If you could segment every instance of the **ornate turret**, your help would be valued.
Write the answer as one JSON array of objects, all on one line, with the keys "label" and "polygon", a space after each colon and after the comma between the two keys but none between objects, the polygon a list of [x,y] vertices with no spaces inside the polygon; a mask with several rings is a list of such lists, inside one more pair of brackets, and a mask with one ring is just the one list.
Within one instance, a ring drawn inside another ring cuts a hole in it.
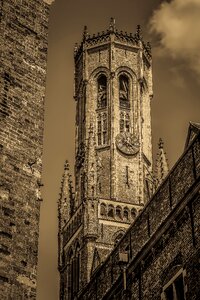
[{"label": "ornate turret", "polygon": [[167,159],[165,151],[163,146],[164,144],[161,138],[159,140],[158,147],[159,145],[159,150],[157,154],[156,165],[156,174],[157,184],[160,185],[168,173],[169,172],[169,168]]},{"label": "ornate turret", "polygon": [[63,240],[62,231],[64,227],[70,219],[72,217],[74,210],[74,196],[71,177],[69,164],[67,160],[66,161],[64,167],[64,172],[62,177],[61,186],[60,196],[58,202],[58,217],[59,225],[58,223],[59,231],[58,237],[59,239],[59,244],[58,242],[59,248],[59,258],[58,256],[59,262],[59,267],[63,266],[62,265],[62,252]]},{"label": "ornate turret", "polygon": [[140,41],[142,43],[142,47],[146,56],[148,60],[151,59],[151,47],[149,42],[144,42],[142,35],[141,25],[137,25],[136,31],[134,34],[132,33],[123,32],[122,30],[119,31],[116,27],[116,23],[114,18],[111,18],[110,21],[108,29],[99,33],[91,35],[89,34],[87,26],[84,26],[83,35],[82,41],[77,49],[77,50],[79,50],[74,52],[75,57],[77,60],[82,51],[84,45],[84,47],[93,46],[99,43],[103,43],[110,40],[112,34],[112,39],[117,42],[126,42],[126,44],[138,46],[139,46]]}]

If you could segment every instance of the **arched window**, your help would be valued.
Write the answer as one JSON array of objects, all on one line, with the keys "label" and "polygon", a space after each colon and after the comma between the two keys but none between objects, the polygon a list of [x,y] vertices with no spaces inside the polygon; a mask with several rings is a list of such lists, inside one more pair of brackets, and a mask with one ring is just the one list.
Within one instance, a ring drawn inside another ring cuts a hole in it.
[{"label": "arched window", "polygon": [[127,76],[125,75],[120,75],[119,78],[119,103],[121,108],[130,108],[129,89],[129,80]]},{"label": "arched window", "polygon": [[114,218],[114,209],[113,205],[109,205],[108,208],[108,217]]},{"label": "arched window", "polygon": [[101,203],[100,208],[100,215],[102,216],[106,216],[107,212],[106,209],[106,205],[103,203]]},{"label": "arched window", "polygon": [[105,75],[100,75],[98,78],[97,82],[98,86],[97,104],[97,108],[105,108],[107,105],[107,79]]},{"label": "arched window", "polygon": [[129,216],[130,212],[128,208],[126,206],[124,209],[123,216],[125,221],[128,221],[129,220]]},{"label": "arched window", "polygon": [[119,206],[117,206],[116,209],[116,216],[118,219],[122,219],[122,208]]},{"label": "arched window", "polygon": [[134,208],[132,208],[131,211],[131,216],[133,220],[136,218],[137,214],[137,210]]}]

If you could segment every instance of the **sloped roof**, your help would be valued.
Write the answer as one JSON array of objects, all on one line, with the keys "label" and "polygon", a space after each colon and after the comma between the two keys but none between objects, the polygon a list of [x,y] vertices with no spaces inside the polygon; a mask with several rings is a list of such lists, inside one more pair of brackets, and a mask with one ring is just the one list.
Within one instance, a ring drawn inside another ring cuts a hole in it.
[{"label": "sloped roof", "polygon": [[193,122],[189,122],[188,134],[187,137],[185,146],[185,150],[187,148],[195,137],[200,131],[200,123]]}]

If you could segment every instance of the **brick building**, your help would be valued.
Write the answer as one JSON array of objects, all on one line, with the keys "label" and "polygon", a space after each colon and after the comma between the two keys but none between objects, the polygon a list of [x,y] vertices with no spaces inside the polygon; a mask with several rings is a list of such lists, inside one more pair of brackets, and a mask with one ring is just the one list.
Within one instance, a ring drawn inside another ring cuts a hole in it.
[{"label": "brick building", "polygon": [[134,300],[151,299],[173,300],[200,299],[199,255],[200,203],[199,199],[200,151],[200,125],[190,123],[185,152],[168,175],[168,164],[161,139],[159,143],[159,150],[156,163],[156,177],[152,171],[151,116],[152,85],[151,50],[149,44],[144,42],[139,26],[135,34],[128,34],[116,29],[115,20],[111,19],[108,31],[90,36],[85,26],[81,44],[75,46],[75,82],[76,120],[76,137],[75,188],[73,188],[69,165],[66,160],[58,205],[59,227],[58,239],[59,245],[60,299],[70,300],[75,299],[85,300],[112,299],[130,299]]},{"label": "brick building", "polygon": [[0,299],[36,299],[36,287],[40,207],[41,196],[40,191],[41,181],[44,115],[44,106],[47,52],[48,23],[51,0],[0,0],[0,53],[1,57],[0,72],[0,224]]},{"label": "brick building", "polygon": [[199,272],[200,264],[200,196],[199,192],[200,188],[200,124],[194,124],[190,123],[189,132],[185,151],[151,199],[145,206],[143,210],[113,250],[106,260],[103,265],[98,268],[88,284],[79,294],[77,299],[84,300],[88,299],[92,300],[101,299],[123,299],[140,300],[144,299],[153,300],[195,300],[200,299],[200,276]]},{"label": "brick building", "polygon": [[76,45],[74,50],[75,68],[75,87],[74,96],[76,103],[76,135],[75,190],[73,190],[68,164],[66,161],[59,202],[59,267],[61,278],[61,295],[67,299],[73,299],[77,293],[89,280],[98,265],[102,263],[118,241],[129,227],[152,194],[155,184],[152,172],[152,152],[150,107],[152,96],[152,80],[151,53],[150,44],[143,42],[139,25],[135,34],[129,34],[120,32],[116,29],[115,20],[111,19],[108,31],[89,36],[86,26],[84,30],[83,39],[80,46]]}]

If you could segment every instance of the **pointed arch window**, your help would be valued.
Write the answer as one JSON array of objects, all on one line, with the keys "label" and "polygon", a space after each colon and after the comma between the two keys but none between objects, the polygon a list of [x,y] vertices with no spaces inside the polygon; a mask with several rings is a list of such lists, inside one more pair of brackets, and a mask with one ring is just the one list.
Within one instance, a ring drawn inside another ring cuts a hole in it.
[{"label": "pointed arch window", "polygon": [[107,77],[104,75],[100,75],[98,78],[97,83],[98,87],[97,104],[97,108],[106,108],[107,106]]},{"label": "pointed arch window", "polygon": [[116,209],[116,216],[118,219],[122,219],[122,208],[119,206],[117,206]]},{"label": "pointed arch window", "polygon": [[126,222],[127,220],[128,222],[129,218],[130,213],[128,208],[126,206],[124,209],[124,214],[123,215]]},{"label": "pointed arch window", "polygon": [[137,214],[137,210],[134,208],[132,208],[131,211],[131,216],[133,220],[136,218]]},{"label": "pointed arch window", "polygon": [[106,205],[103,203],[101,203],[100,208],[100,215],[102,216],[106,216],[107,212],[106,209]]},{"label": "pointed arch window", "polygon": [[114,209],[113,205],[109,205],[108,208],[108,217],[114,218]]},{"label": "pointed arch window", "polygon": [[130,98],[129,84],[129,80],[127,76],[125,75],[120,75],[119,78],[119,103],[121,108],[130,108],[130,101],[129,96]]}]

